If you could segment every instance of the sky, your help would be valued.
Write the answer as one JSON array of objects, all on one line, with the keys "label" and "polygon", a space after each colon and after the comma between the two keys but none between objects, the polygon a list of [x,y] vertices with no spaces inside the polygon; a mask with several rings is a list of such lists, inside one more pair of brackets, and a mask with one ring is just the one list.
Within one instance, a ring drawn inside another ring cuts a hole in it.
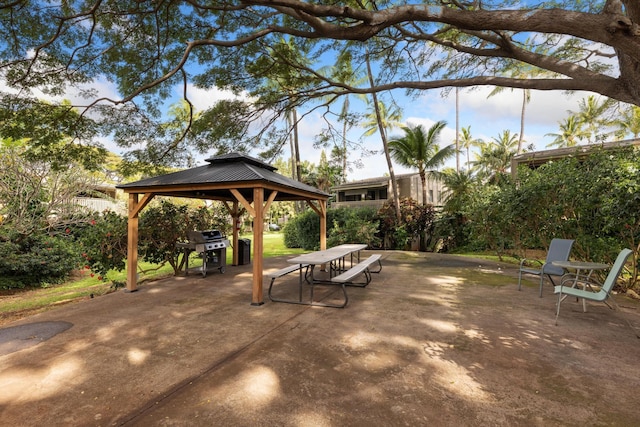
[{"label": "sky", "polygon": [[[473,89],[460,89],[459,94],[459,128],[470,126],[472,137],[489,141],[506,130],[510,130],[512,134],[519,134],[522,99],[522,91],[506,89],[492,97],[488,97],[493,87],[485,87]],[[578,102],[583,98],[593,94],[584,92],[568,95],[560,91],[531,91],[531,98],[526,108],[525,119],[525,146],[532,144],[539,150],[546,150],[555,137],[546,134],[559,132],[559,123],[569,116],[571,111],[579,111]],[[441,134],[440,147],[454,143],[456,130],[455,91],[451,91],[448,97],[443,97],[441,90],[430,90],[415,99],[409,99],[400,92],[394,93],[394,98],[403,110],[403,116],[401,120],[404,124],[421,125],[428,128],[441,119],[448,124]],[[361,151],[350,152],[350,161],[361,159],[362,167],[351,170],[347,175],[348,181],[377,177],[388,174],[388,167],[382,149],[381,137],[377,133],[363,140],[367,150],[378,150],[378,154],[363,158]],[[299,134],[301,158],[319,164],[321,150],[313,148],[314,138],[321,132],[324,122],[319,113],[311,113],[302,120],[299,127]],[[218,99],[228,96],[221,92],[211,93],[190,87],[189,95],[197,109],[205,109]],[[354,127],[349,134],[349,139],[358,140],[363,136],[364,128]],[[404,135],[400,128],[389,131],[389,136],[399,136]],[[394,165],[395,173],[416,172]],[[461,167],[465,167],[466,155],[460,154]],[[351,103],[356,109],[361,108],[352,97]],[[445,166],[455,167],[455,158]],[[306,112],[302,108],[300,114]]]}]

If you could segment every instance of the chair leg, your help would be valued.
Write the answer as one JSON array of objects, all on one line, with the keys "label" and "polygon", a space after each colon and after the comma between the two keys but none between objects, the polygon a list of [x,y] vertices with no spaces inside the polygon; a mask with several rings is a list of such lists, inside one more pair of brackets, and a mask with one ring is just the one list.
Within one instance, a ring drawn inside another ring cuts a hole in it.
[{"label": "chair leg", "polygon": [[518,282],[518,291],[521,291],[521,285],[522,271],[519,271]]},{"label": "chair leg", "polygon": [[561,288],[558,297],[557,307],[556,311],[555,324],[557,326],[558,319],[560,310],[560,306],[562,301],[562,290]]},{"label": "chair leg", "polygon": [[540,276],[540,284],[539,297],[541,298],[543,294],[543,290],[544,274],[541,273]]}]

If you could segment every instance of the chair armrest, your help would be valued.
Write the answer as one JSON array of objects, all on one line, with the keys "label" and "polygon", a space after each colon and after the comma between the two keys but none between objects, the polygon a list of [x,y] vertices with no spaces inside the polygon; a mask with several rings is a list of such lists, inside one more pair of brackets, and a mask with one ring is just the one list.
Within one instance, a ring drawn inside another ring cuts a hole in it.
[{"label": "chair armrest", "polygon": [[[590,286],[594,285],[599,286],[603,286],[596,279],[587,275],[578,275],[574,273],[568,273],[563,275],[559,286],[562,287],[574,287],[579,284]],[[571,285],[566,285],[564,284],[571,281]]]},{"label": "chair armrest", "polygon": [[521,270],[524,266],[525,262],[534,263],[534,262],[541,266],[544,264],[542,261],[535,259],[531,259],[523,258],[520,263],[520,268]]}]

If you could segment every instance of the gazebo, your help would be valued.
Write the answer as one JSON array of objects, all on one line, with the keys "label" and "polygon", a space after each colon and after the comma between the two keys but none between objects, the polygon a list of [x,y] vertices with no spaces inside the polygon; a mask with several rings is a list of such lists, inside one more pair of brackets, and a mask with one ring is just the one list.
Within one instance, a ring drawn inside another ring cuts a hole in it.
[{"label": "gazebo", "polygon": [[128,242],[126,291],[132,292],[137,290],[138,235],[138,220],[140,211],[157,195],[222,201],[233,219],[233,265],[238,263],[238,247],[239,221],[243,207],[253,219],[253,270],[252,305],[263,305],[263,244],[264,216],[273,201],[304,201],[320,216],[320,248],[326,250],[326,211],[328,194],[313,187],[291,179],[275,172],[276,168],[250,156],[235,152],[207,159],[207,165],[197,167],[116,186],[128,195]]}]

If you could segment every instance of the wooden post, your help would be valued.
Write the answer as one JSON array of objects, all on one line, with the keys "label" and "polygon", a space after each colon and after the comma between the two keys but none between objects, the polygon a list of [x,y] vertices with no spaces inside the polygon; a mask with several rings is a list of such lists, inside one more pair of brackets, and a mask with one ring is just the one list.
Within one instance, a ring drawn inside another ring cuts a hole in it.
[{"label": "wooden post", "polygon": [[327,227],[326,208],[327,204],[326,200],[319,200],[319,204],[320,214],[319,213],[320,221],[320,250],[326,250],[326,241]]},{"label": "wooden post", "polygon": [[239,242],[240,220],[240,215],[239,204],[237,200],[233,202],[232,214],[233,228],[232,226],[233,233],[232,240],[233,252],[233,256],[232,265],[237,266],[239,261],[239,254],[238,256],[239,248],[238,244]]},{"label": "wooden post", "polygon": [[138,210],[138,193],[129,193],[128,212],[128,235],[127,258],[127,275],[126,292],[133,292],[137,290],[137,273],[138,251],[138,225],[139,221]]},{"label": "wooden post", "polygon": [[263,239],[264,217],[264,188],[254,188],[254,193],[253,206],[255,213],[253,220],[253,235],[254,239],[253,246],[253,278],[252,301],[251,305],[263,305]]}]

